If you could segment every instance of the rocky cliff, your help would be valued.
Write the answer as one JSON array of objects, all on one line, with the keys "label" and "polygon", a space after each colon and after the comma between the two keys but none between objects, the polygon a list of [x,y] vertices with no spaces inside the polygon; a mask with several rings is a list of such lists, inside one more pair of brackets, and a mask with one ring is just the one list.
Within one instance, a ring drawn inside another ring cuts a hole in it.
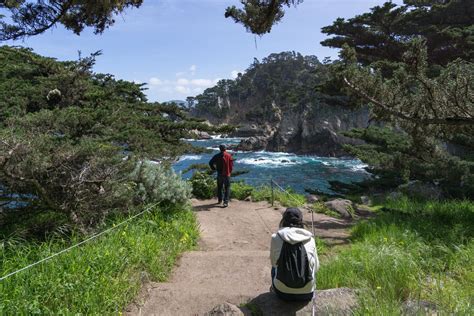
[{"label": "rocky cliff", "polygon": [[327,67],[319,62],[315,56],[304,56],[290,52],[270,55],[261,62],[256,60],[244,74],[240,74],[236,80],[222,80],[214,87],[206,90],[203,94],[196,97],[198,104],[193,111],[193,115],[205,118],[214,124],[227,123],[240,126],[231,136],[246,137],[237,148],[244,150],[262,150],[294,152],[301,154],[314,154],[324,156],[343,156],[348,154],[343,150],[343,144],[354,144],[358,141],[343,136],[342,132],[354,128],[367,126],[369,119],[369,112],[367,108],[350,109],[347,105],[347,100],[342,96],[328,96],[315,88],[326,80],[328,73]]},{"label": "rocky cliff", "polygon": [[252,122],[236,120],[229,118],[229,123],[238,124],[242,126],[231,136],[246,137],[238,147],[242,150],[257,150],[264,149],[272,151],[277,151],[294,152],[300,154],[314,154],[322,156],[343,156],[348,154],[343,149],[343,144],[357,144],[359,141],[343,136],[341,132],[358,127],[366,127],[368,120],[368,109],[349,111],[343,107],[325,105],[317,106],[308,103],[307,109],[302,111],[280,111],[275,121],[258,124]]}]

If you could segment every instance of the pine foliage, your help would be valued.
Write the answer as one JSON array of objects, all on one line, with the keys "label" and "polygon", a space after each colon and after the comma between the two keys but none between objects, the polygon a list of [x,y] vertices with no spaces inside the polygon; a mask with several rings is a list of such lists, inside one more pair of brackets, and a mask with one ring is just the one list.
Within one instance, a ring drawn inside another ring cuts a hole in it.
[{"label": "pine foliage", "polygon": [[[164,105],[146,102],[143,85],[116,79],[111,74],[95,74],[91,69],[99,53],[71,62],[60,62],[40,56],[27,49],[4,46],[0,48],[0,176],[3,215],[0,224],[8,222],[5,216],[23,213],[26,217],[50,211],[66,216],[72,222],[85,229],[97,225],[111,212],[125,212],[130,208],[144,203],[157,202],[177,203],[185,200],[190,190],[169,169],[169,163],[182,154],[195,149],[181,139],[189,136],[192,129],[212,131],[211,127],[199,120],[190,117],[175,105]],[[150,165],[146,160],[158,160],[160,165]],[[137,176],[137,165],[141,170]]]}]

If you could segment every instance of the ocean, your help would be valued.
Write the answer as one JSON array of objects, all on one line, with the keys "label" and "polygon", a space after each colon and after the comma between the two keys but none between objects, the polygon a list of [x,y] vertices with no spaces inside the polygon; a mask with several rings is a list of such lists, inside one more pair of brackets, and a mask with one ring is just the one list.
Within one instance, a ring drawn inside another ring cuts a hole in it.
[{"label": "ocean", "polygon": [[[240,180],[252,185],[257,185],[269,184],[271,178],[282,187],[289,187],[297,192],[304,193],[306,189],[316,189],[323,192],[332,193],[328,181],[335,180],[347,183],[357,182],[366,179],[371,176],[364,168],[368,166],[356,158],[334,158],[291,154],[293,153],[259,151],[253,152],[230,151],[234,159],[234,171],[248,171],[248,173],[239,176],[233,177],[233,181]],[[215,138],[208,140],[187,140],[194,145],[211,149],[213,153],[184,155],[172,166],[176,172],[181,172],[192,164],[203,163],[208,163],[212,156],[218,152],[218,145],[223,144],[231,145],[240,143],[240,138]],[[193,172],[182,174],[183,178],[188,179]]]}]

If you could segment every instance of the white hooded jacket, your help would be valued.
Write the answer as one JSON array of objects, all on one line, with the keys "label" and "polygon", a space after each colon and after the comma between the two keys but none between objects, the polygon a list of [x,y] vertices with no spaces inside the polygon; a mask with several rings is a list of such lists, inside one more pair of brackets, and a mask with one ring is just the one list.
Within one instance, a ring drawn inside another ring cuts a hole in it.
[{"label": "white hooded jacket", "polygon": [[[278,232],[272,235],[270,254],[271,263],[273,268],[278,269],[277,263],[283,244],[283,240],[291,244],[295,244],[301,242],[303,242],[308,258],[310,271],[314,277],[316,272],[319,268],[319,262],[314,239],[312,233],[302,228],[286,227],[280,229]],[[314,279],[301,288],[292,288],[288,287],[278,279],[274,278],[273,283],[276,289],[283,293],[292,294],[306,294],[314,291]]]}]

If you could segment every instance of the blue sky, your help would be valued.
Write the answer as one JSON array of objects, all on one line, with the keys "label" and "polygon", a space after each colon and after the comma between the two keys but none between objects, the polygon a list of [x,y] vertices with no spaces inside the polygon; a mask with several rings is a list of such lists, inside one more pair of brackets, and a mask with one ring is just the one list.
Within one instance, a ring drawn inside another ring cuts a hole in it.
[{"label": "blue sky", "polygon": [[147,83],[149,88],[146,92],[150,101],[165,101],[173,99],[185,99],[186,96],[199,94],[206,88],[212,86],[218,79],[231,78],[238,72],[246,69],[252,62],[254,58],[260,59],[272,53],[284,51],[296,51],[306,55],[317,55],[321,60],[327,56],[337,58],[337,50],[323,47],[318,43],[326,37],[320,31],[322,26],[330,25],[337,17],[350,18],[384,2],[379,0],[306,0],[296,8],[288,9],[282,22],[274,27],[271,33],[261,37],[257,37],[245,31],[244,27],[224,17],[225,8],[230,5],[239,5],[239,0],[145,0],[143,5],[137,9],[131,9],[117,17],[115,25],[108,29],[101,35],[94,35],[90,29],[78,36],[59,27],[38,36],[6,44],[32,47],[37,53],[63,60],[77,59],[79,50],[85,55],[98,50],[103,50],[103,55],[98,58],[95,68],[96,72],[110,73],[121,79]]}]

